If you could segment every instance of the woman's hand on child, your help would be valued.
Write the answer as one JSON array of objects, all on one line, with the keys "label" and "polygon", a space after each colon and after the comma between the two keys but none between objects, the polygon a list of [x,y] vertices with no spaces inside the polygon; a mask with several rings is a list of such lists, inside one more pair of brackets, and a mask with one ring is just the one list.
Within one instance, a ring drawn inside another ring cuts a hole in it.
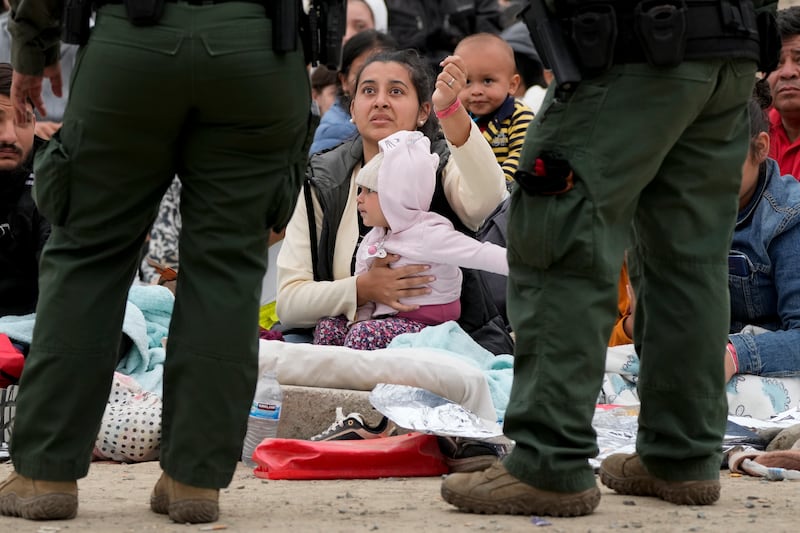
[{"label": "woman's hand on child", "polygon": [[358,305],[362,305],[368,302],[382,303],[402,312],[415,311],[419,305],[409,305],[401,303],[400,299],[428,294],[432,291],[426,285],[435,280],[434,276],[419,275],[429,269],[428,265],[419,264],[390,268],[390,264],[398,260],[399,256],[395,254],[390,254],[385,258],[375,260],[369,271],[357,277],[357,297]]}]

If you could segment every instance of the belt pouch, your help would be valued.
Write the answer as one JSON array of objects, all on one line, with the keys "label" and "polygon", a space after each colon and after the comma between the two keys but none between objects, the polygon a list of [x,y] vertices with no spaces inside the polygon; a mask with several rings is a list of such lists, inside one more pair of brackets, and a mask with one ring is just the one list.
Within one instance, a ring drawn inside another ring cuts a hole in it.
[{"label": "belt pouch", "polygon": [[573,16],[571,20],[572,26],[572,36],[581,65],[586,70],[593,73],[601,72],[609,69],[613,63],[614,55],[614,49],[618,32],[615,12],[612,6],[607,4],[599,4],[582,11]]},{"label": "belt pouch", "polygon": [[134,25],[139,26],[148,26],[157,24],[162,16],[165,0],[124,0],[128,20]]},{"label": "belt pouch", "polygon": [[648,0],[638,3],[634,11],[634,27],[648,62],[652,65],[658,67],[674,67],[680,64],[684,57],[687,39],[687,8],[684,0]]}]

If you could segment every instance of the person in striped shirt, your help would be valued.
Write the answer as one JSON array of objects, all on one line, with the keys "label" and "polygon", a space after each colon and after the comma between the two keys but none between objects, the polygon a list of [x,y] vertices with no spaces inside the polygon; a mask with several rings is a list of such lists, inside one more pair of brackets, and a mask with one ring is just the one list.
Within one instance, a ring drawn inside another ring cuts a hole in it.
[{"label": "person in striped shirt", "polygon": [[520,76],[517,72],[512,47],[498,35],[487,33],[478,33],[468,36],[460,41],[454,53],[463,59],[467,70],[467,83],[459,94],[459,98],[488,141],[504,173],[509,189],[517,168],[527,128],[534,115],[531,109],[514,95],[520,83]]}]

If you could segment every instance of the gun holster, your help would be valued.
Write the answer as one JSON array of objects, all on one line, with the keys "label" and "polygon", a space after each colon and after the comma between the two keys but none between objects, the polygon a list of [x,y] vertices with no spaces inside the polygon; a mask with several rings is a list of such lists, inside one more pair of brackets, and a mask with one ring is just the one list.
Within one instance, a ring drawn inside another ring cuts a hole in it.
[{"label": "gun holster", "polygon": [[686,48],[688,23],[687,19],[688,9],[684,0],[644,0],[636,5],[634,12],[634,28],[648,63],[658,67],[675,67],[683,61]]},{"label": "gun holster", "polygon": [[531,0],[525,8],[520,12],[520,16],[528,28],[531,39],[542,59],[545,67],[553,71],[559,93],[568,93],[573,90],[582,79],[582,73],[580,68],[577,54],[569,42],[567,33],[561,23],[560,17],[548,9],[545,0]]},{"label": "gun holster", "polygon": [[615,10],[610,4],[596,4],[583,9],[571,18],[572,38],[582,67],[591,72],[601,72],[609,69],[613,63],[615,46],[618,32]]},{"label": "gun holster", "polygon": [[148,26],[157,24],[161,18],[163,12],[165,0],[124,0],[124,4],[128,20],[134,25],[139,26]]}]

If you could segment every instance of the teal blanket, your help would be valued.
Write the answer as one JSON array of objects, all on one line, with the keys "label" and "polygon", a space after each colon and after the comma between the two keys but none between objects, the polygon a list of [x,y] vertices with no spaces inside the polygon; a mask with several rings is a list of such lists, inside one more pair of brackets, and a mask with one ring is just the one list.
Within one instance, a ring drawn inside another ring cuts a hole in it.
[{"label": "teal blanket", "polygon": [[117,367],[117,371],[132,377],[141,385],[144,390],[162,396],[163,382],[163,370],[166,354],[163,340],[167,337],[175,297],[166,287],[155,285],[135,285],[130,288],[127,302],[123,332],[129,336],[133,342],[133,346]]},{"label": "teal blanket", "polygon": [[[174,295],[163,286],[153,285],[133,285],[129,291],[122,331],[133,341],[133,346],[119,364],[117,370],[134,378],[146,391],[162,396],[163,378],[163,367],[165,359],[165,349],[162,341],[167,335],[174,302]],[[36,314],[29,315],[0,317],[0,333],[6,334],[9,338],[29,344],[32,338]]]},{"label": "teal blanket", "polygon": [[486,377],[497,416],[498,422],[502,422],[508,403],[513,377],[513,356],[508,354],[494,355],[479,345],[453,320],[440,325],[427,327],[417,333],[402,334],[394,338],[387,347],[392,348],[408,348],[421,347],[439,349],[448,355],[465,361],[482,370]]}]

